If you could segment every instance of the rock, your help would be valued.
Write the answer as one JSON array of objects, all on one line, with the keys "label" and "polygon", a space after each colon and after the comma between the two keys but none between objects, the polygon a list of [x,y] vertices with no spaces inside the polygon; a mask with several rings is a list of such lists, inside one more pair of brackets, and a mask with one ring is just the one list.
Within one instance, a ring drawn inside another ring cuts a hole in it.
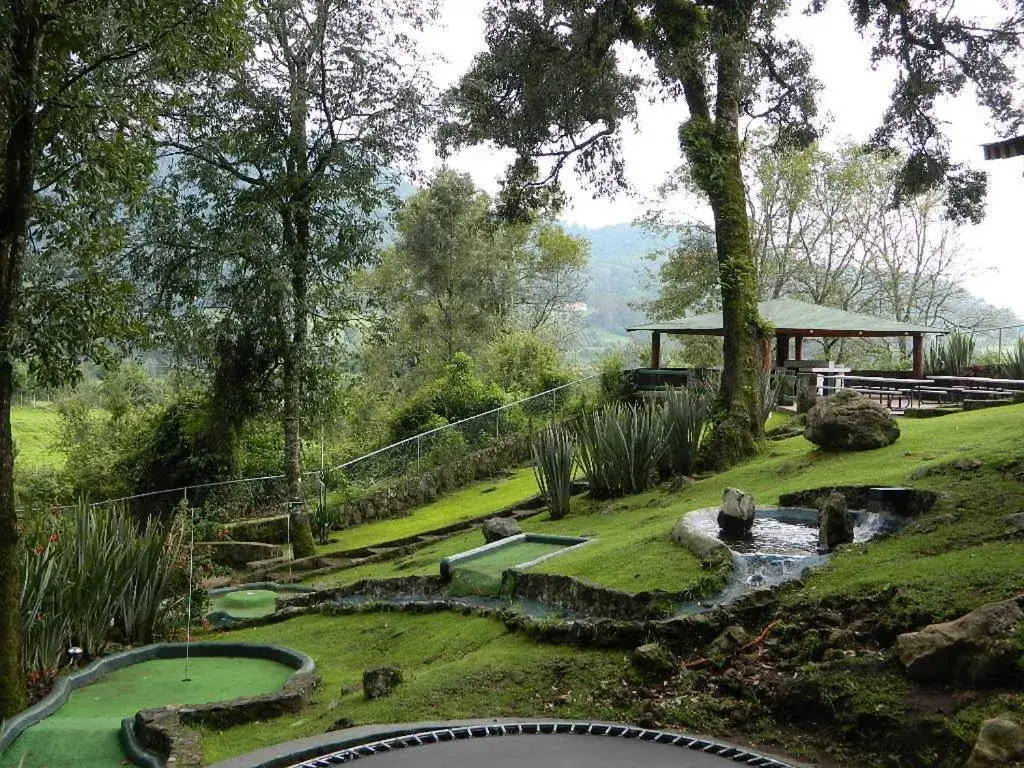
[{"label": "rock", "polygon": [[376,699],[388,694],[403,680],[401,670],[396,666],[388,665],[364,671],[362,678],[364,695],[369,699]]},{"label": "rock", "polygon": [[803,434],[807,440],[827,450],[838,451],[853,451],[879,448],[895,442],[900,436],[899,426],[888,410],[878,403],[850,389],[841,389],[833,395],[818,402],[807,414],[807,426]]},{"label": "rock", "polygon": [[849,512],[846,497],[840,493],[833,493],[820,500],[818,507],[819,546],[822,550],[831,551],[840,544],[852,542],[854,538],[854,516]]},{"label": "rock", "polygon": [[743,627],[738,625],[730,625],[723,630],[707,647],[707,654],[710,656],[721,656],[729,654],[749,641],[749,635]]},{"label": "rock", "polygon": [[643,678],[650,679],[664,680],[677,672],[679,667],[679,660],[674,654],[659,643],[651,642],[640,646],[634,649],[631,656],[631,661],[633,665]]},{"label": "rock", "polygon": [[721,507],[717,519],[720,529],[728,535],[744,535],[750,532],[753,525],[755,514],[755,502],[753,496],[741,490],[733,488],[727,488],[724,493]]},{"label": "rock", "polygon": [[1017,532],[1024,530],[1024,513],[1016,513],[1005,516],[1004,520],[1008,525],[1014,528],[1016,533]]},{"label": "rock", "polygon": [[1024,758],[1024,729],[1007,714],[983,722],[975,745],[970,756],[965,764],[964,768],[994,768],[1008,765]]},{"label": "rock", "polygon": [[972,458],[963,458],[956,460],[953,464],[954,468],[961,471],[973,471],[978,469],[982,466],[982,462],[980,460]]},{"label": "rock", "polygon": [[1012,668],[1019,654],[1014,642],[1014,634],[1024,626],[1024,612],[1021,608],[1024,598],[1023,594],[1017,598],[984,605],[953,621],[931,625],[920,631],[899,635],[896,646],[898,655],[909,676],[920,681],[955,682],[973,685],[1008,681],[1013,675]]},{"label": "rock", "polygon": [[796,396],[796,406],[798,414],[803,415],[810,411],[817,403],[821,399],[818,393],[813,377],[808,377],[809,386],[800,387],[797,391]]},{"label": "rock", "polygon": [[327,728],[325,732],[329,732],[351,728],[354,724],[353,720],[349,717],[343,717],[336,720]]},{"label": "rock", "polygon": [[490,543],[522,533],[522,530],[517,521],[510,517],[497,517],[488,519],[483,523],[482,530],[485,541]]},{"label": "rock", "polygon": [[556,696],[553,700],[553,704],[556,706],[566,706],[571,704],[572,700],[571,695],[567,693]]}]

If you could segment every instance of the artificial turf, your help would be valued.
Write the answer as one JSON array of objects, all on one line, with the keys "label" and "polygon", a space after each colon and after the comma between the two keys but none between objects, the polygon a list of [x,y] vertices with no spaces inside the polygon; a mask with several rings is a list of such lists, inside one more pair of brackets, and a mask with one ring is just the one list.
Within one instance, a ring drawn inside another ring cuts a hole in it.
[{"label": "artificial turf", "polygon": [[240,590],[223,594],[211,599],[210,604],[210,612],[220,612],[236,618],[253,618],[267,615],[276,611],[276,591],[262,589]]},{"label": "artificial turf", "polygon": [[125,765],[118,734],[121,720],[143,709],[168,705],[199,704],[272,692],[281,687],[294,670],[274,661],[246,658],[193,658],[189,661],[189,682],[185,682],[184,659],[151,660],[116,670],[97,681],[73,692],[66,703],[54,714],[24,732],[0,757],[0,768],[50,768],[72,766],[95,768]]}]

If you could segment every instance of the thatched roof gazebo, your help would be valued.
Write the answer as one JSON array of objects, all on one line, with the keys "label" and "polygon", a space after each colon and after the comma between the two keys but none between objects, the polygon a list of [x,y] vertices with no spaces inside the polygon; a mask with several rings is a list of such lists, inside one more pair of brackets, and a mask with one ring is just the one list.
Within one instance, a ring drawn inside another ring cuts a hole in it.
[{"label": "thatched roof gazebo", "polygon": [[[866,315],[790,299],[774,299],[758,303],[758,311],[763,320],[774,327],[776,340],[776,365],[783,367],[789,358],[790,339],[793,340],[793,360],[802,360],[802,343],[804,338],[828,338],[911,337],[913,341],[913,376],[921,379],[924,375],[924,347],[923,338],[925,334],[945,334],[947,330]],[[660,344],[662,334],[724,336],[722,312],[713,312],[705,314],[636,326],[626,330],[651,332],[651,369],[660,369]]]}]

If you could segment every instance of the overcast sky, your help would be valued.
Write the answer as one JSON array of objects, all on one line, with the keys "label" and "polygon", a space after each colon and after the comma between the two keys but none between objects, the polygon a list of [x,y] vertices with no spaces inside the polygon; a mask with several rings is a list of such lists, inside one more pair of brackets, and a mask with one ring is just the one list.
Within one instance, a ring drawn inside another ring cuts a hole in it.
[{"label": "overcast sky", "polygon": [[[1024,162],[1024,158],[984,162],[980,145],[996,138],[983,113],[969,94],[941,106],[954,160],[989,172],[990,181],[986,220],[981,225],[961,230],[965,257],[975,269],[966,287],[995,305],[1009,307],[1024,319]],[[824,14],[810,18],[794,14],[788,22],[789,30],[807,45],[815,57],[815,74],[825,87],[819,98],[820,110],[833,116],[826,144],[846,138],[859,142],[868,139],[888,101],[892,73],[869,68],[869,44],[856,34],[845,2],[832,2]],[[681,163],[677,134],[678,125],[688,114],[681,104],[642,104],[637,121],[624,134],[624,152],[631,193],[612,199],[596,199],[568,172],[562,180],[570,199],[563,216],[568,222],[592,227],[633,221],[648,208],[648,201],[669,170]],[[428,45],[444,58],[434,65],[435,79],[441,88],[451,84],[468,68],[474,55],[483,48],[482,0],[443,0],[441,26],[428,34]],[[510,156],[483,147],[466,150],[448,161],[450,165],[470,173],[478,184],[493,193]],[[693,216],[709,220],[711,214],[697,201],[691,202]],[[439,163],[427,149],[422,160],[427,167]],[[984,0],[970,0],[970,6],[981,5]]]}]

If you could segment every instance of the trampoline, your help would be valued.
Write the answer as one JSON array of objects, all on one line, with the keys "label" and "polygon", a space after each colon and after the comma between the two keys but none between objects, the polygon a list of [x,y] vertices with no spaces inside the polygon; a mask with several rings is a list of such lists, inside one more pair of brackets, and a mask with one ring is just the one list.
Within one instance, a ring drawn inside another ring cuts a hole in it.
[{"label": "trampoline", "polygon": [[621,768],[625,766],[642,766],[646,768],[725,768],[728,764],[773,768],[796,768],[778,759],[709,740],[680,734],[619,725],[560,722],[465,726],[423,731],[352,746],[291,764],[289,768],[327,768],[359,760],[368,760],[368,767],[391,768],[514,768],[538,766],[549,768]]}]

